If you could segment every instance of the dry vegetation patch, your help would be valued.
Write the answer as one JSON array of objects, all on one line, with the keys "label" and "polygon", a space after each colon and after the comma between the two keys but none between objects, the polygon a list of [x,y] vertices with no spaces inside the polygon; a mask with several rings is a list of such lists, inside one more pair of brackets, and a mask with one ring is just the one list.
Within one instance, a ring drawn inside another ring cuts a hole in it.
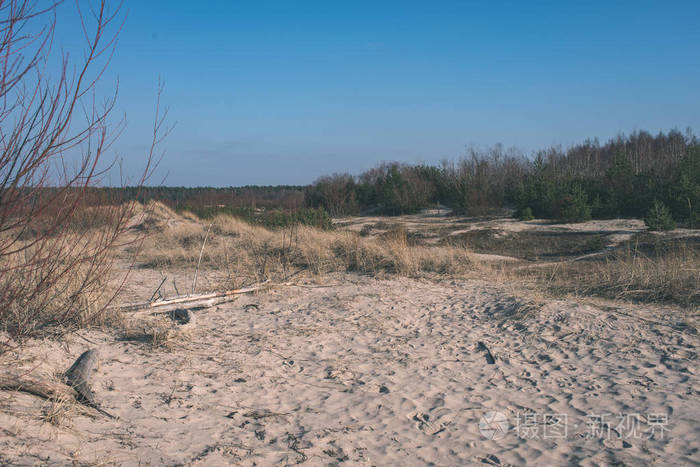
[{"label": "dry vegetation patch", "polygon": [[465,232],[445,238],[442,243],[449,244],[463,245],[475,252],[504,255],[534,261],[541,259],[551,259],[571,257],[599,251],[609,244],[603,235],[596,233],[585,233],[565,231],[534,231],[512,232],[489,228]]},{"label": "dry vegetation patch", "polygon": [[95,320],[108,302],[113,298],[116,288],[108,279],[115,273],[112,260],[118,247],[117,238],[121,235],[120,216],[132,208],[115,206],[103,209],[88,208],[78,211],[78,215],[61,232],[54,234],[41,233],[38,238],[31,234],[20,236],[13,232],[6,232],[0,242],[11,247],[6,249],[13,251],[0,258],[0,295],[5,305],[0,311],[0,320],[5,331],[14,336],[28,336],[44,330],[57,331],[58,327],[82,326]]},{"label": "dry vegetation patch", "polygon": [[[154,209],[153,219],[147,221],[150,230],[139,257],[140,267],[194,270],[202,253],[201,267],[223,273],[221,287],[237,287],[266,280],[281,282],[302,273],[318,276],[333,272],[354,272],[373,275],[393,274],[410,277],[479,277],[557,295],[593,295],[616,299],[650,302],[671,302],[686,306],[697,306],[700,259],[698,237],[675,234],[625,233],[632,239],[617,244],[613,237],[619,236],[619,229],[615,224],[611,231],[579,231],[558,226],[532,225],[531,230],[497,229],[492,224],[454,234],[442,224],[440,242],[431,242],[433,231],[409,228],[397,220],[381,221],[362,231],[341,229],[325,231],[305,226],[295,226],[273,232],[231,216],[220,215],[205,223],[194,216],[181,216],[161,205]],[[452,230],[463,228],[464,223],[454,222]],[[487,262],[479,260],[483,254],[492,255]],[[201,249],[206,237],[206,248]]]},{"label": "dry vegetation patch", "polygon": [[[325,231],[305,226],[294,226],[272,232],[260,226],[254,226],[232,216],[220,215],[211,220],[211,231],[208,237],[209,224],[178,216],[171,212],[168,218],[152,225],[139,256],[139,264],[143,267],[171,268],[196,266],[202,252],[202,267],[225,271],[232,287],[265,280],[284,280],[303,271],[315,275],[339,271],[351,271],[370,274],[392,273],[413,277],[426,274],[463,274],[474,270],[474,264],[467,249],[460,246],[422,246],[412,244],[407,231],[402,228],[396,228],[379,237],[366,238],[355,232],[338,230]],[[207,237],[206,248],[201,249]]]},{"label": "dry vegetation patch", "polygon": [[578,261],[568,261],[548,264],[543,267],[517,268],[510,271],[505,275],[527,281],[537,287],[555,295],[596,296],[634,302],[670,302],[695,309],[700,303],[700,290],[697,286],[700,282],[700,244],[695,237],[667,241],[659,237],[652,243],[628,242],[603,254]]}]

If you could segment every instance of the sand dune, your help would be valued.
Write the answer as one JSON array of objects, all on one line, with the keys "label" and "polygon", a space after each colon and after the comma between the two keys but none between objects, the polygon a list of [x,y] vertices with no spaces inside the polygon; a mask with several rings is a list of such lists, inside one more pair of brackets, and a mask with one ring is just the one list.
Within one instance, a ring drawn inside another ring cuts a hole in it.
[{"label": "sand dune", "polygon": [[0,460],[4,463],[114,462],[118,464],[271,465],[275,464],[348,465],[585,464],[695,464],[700,443],[697,316],[672,309],[587,305],[563,301],[537,302],[514,299],[502,288],[480,281],[452,281],[439,284],[404,279],[384,280],[341,274],[328,277],[330,286],[283,287],[195,313],[196,325],[180,332],[164,346],[155,349],[148,343],[118,339],[114,334],[94,331],[71,337],[63,347],[52,341],[32,347],[35,354],[45,353],[47,367],[63,368],[85,348],[100,347],[102,363],[95,377],[95,390],[105,409],[119,417],[117,421],[86,412],[72,413],[66,426],[52,426],[31,416],[47,404],[25,394],[1,392]]}]

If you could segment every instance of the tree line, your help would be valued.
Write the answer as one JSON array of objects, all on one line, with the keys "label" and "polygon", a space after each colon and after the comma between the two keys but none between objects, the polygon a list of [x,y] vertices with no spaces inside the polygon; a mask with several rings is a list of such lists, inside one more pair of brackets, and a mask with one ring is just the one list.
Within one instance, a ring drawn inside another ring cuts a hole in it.
[{"label": "tree line", "polygon": [[644,130],[617,136],[602,145],[596,138],[569,148],[553,147],[538,151],[529,156],[514,149],[505,150],[500,144],[485,150],[471,148],[457,161],[445,161],[438,165],[411,165],[394,162],[384,163],[357,176],[342,173],[322,177],[304,189],[305,205],[324,209],[334,216],[356,215],[368,211],[388,215],[409,214],[440,203],[460,214],[480,215],[506,208],[514,209],[516,216],[523,218],[535,217],[567,222],[585,221],[592,218],[643,217],[655,213],[692,227],[700,224],[700,140],[690,131],[673,130],[654,136]]},{"label": "tree line", "polygon": [[[691,227],[700,226],[700,140],[690,131],[673,130],[653,135],[644,131],[618,136],[602,144],[595,138],[566,149],[551,147],[530,154],[498,145],[485,149],[468,148],[463,157],[435,165],[385,162],[358,175],[344,173],[324,176],[307,186],[182,187],[145,187],[99,188],[91,195],[97,205],[108,199],[135,200],[145,203],[151,200],[160,201],[177,210],[188,210],[204,217],[223,212],[246,218],[259,218],[262,211],[299,212],[310,209],[322,210],[334,217],[372,213],[386,215],[412,214],[426,208],[442,205],[450,208],[458,215],[485,215],[509,209],[520,219],[541,218],[565,222],[576,222],[596,218],[636,217],[650,219],[654,217],[668,228],[676,223]],[[316,217],[319,211],[306,211]]]}]

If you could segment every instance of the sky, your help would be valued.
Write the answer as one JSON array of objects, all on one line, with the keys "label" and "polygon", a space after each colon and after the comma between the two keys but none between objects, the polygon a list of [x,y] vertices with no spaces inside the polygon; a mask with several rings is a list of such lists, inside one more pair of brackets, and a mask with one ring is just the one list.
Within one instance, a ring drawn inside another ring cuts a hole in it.
[{"label": "sky", "polygon": [[[98,89],[104,93],[120,83],[114,118],[126,115],[126,128],[111,149],[123,162],[123,170],[133,178],[140,172],[149,143],[159,79],[166,85],[160,100],[169,107],[168,122],[175,125],[162,147],[166,154],[150,183],[174,186],[225,186],[310,183],[321,175],[340,172],[357,174],[383,161],[428,162],[459,158],[468,146],[486,147],[499,143],[528,152],[552,145],[568,146],[596,136],[601,140],[640,129],[656,133],[674,128],[700,131],[700,1],[524,1],[520,2],[390,1],[232,1],[125,0],[122,7],[126,17],[115,53]],[[68,51],[80,46],[80,34],[73,1],[60,6],[55,42]]]}]

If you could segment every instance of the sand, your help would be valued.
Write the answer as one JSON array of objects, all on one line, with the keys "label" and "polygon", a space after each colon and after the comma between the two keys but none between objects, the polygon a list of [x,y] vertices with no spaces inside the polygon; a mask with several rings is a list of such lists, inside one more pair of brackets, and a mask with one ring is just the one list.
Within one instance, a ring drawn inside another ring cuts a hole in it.
[{"label": "sand", "polygon": [[104,409],[117,416],[117,420],[73,407],[55,424],[41,421],[37,414],[46,413],[50,404],[27,394],[0,390],[0,463],[13,464],[113,463],[120,465],[279,465],[304,463],[308,465],[460,465],[479,464],[512,465],[698,464],[700,444],[700,398],[697,313],[671,308],[515,298],[513,290],[481,281],[446,281],[439,283],[406,279],[380,279],[338,273],[324,278],[324,285],[283,286],[211,308],[194,311],[196,322],[178,330],[160,347],[136,340],[121,340],[115,330],[86,330],[63,341],[32,342],[26,353],[41,357],[41,371],[54,372],[64,369],[83,351],[97,346],[102,361],[94,377],[94,390]]}]

